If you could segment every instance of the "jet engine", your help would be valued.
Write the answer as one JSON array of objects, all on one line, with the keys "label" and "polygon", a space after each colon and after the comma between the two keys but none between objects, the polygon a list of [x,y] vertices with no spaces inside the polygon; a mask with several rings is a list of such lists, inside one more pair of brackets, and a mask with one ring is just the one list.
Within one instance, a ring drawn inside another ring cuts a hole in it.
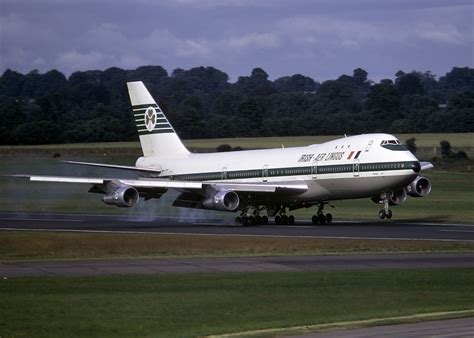
[{"label": "jet engine", "polygon": [[405,202],[407,198],[407,193],[405,189],[402,189],[397,191],[393,191],[390,193],[389,204],[389,205],[396,206],[394,205],[399,205]]},{"label": "jet engine", "polygon": [[223,191],[218,191],[213,195],[203,200],[202,205],[203,203],[203,208],[224,211],[234,211],[239,207],[240,201],[238,194],[236,192],[227,190],[221,190]]},{"label": "jet engine", "polygon": [[425,177],[419,176],[406,188],[408,195],[409,195],[413,197],[424,197],[430,194],[431,190],[431,183],[429,179]]},{"label": "jet engine", "polygon": [[102,202],[109,205],[114,205],[120,207],[132,207],[138,203],[139,199],[139,195],[138,191],[134,188],[126,185],[120,185],[110,193],[106,195],[102,198]]},{"label": "jet engine", "polygon": [[[388,194],[389,196],[389,200],[388,198],[389,205],[394,206],[402,204],[406,201],[407,197],[407,193],[405,189],[401,189],[396,191],[392,191]],[[383,199],[381,195],[371,198],[374,203],[382,204],[383,203]]]}]

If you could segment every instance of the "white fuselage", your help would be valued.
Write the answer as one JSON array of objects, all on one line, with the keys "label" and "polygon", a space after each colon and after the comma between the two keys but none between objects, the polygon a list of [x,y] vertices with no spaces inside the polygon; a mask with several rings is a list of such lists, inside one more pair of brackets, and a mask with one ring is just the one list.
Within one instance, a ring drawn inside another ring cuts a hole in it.
[{"label": "white fuselage", "polygon": [[159,158],[151,156],[139,158],[135,166],[141,168],[161,168],[160,179],[212,182],[285,182],[304,181],[308,186],[308,191],[290,199],[297,201],[316,201],[370,197],[405,187],[418,175],[413,165],[419,162],[414,155],[403,147],[394,136],[387,134],[368,134],[342,138],[320,144],[298,147],[216,153],[179,155],[175,157]]}]

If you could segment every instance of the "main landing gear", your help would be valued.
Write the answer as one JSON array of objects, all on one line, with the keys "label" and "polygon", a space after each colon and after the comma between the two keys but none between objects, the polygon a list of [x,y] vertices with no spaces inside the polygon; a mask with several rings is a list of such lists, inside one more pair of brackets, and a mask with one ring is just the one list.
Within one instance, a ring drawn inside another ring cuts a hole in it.
[{"label": "main landing gear", "polygon": [[267,225],[268,223],[268,217],[264,215],[265,216],[261,216],[260,213],[263,209],[264,208],[250,208],[243,211],[242,212],[240,216],[236,217],[235,222],[237,224],[245,226],[252,225]]},{"label": "main landing gear", "polygon": [[277,225],[294,225],[295,223],[295,218],[293,215],[289,215],[289,217],[286,213],[287,207],[283,205],[282,205],[278,213],[274,218],[276,226]]},{"label": "main landing gear", "polygon": [[378,215],[380,219],[391,219],[393,214],[392,215],[392,211],[389,208],[389,198],[387,193],[383,193],[381,196],[382,201],[384,205],[384,208],[379,211]]},{"label": "main landing gear", "polygon": [[313,215],[312,219],[312,223],[315,225],[322,224],[329,224],[331,223],[333,218],[331,214],[329,213],[328,212],[325,216],[323,212],[324,206],[326,203],[322,202],[318,204],[318,209],[317,214]]},{"label": "main landing gear", "polygon": [[288,216],[285,214],[281,214],[283,215],[279,215],[275,216],[275,224],[278,225],[294,225],[295,221],[295,217],[292,215]]}]

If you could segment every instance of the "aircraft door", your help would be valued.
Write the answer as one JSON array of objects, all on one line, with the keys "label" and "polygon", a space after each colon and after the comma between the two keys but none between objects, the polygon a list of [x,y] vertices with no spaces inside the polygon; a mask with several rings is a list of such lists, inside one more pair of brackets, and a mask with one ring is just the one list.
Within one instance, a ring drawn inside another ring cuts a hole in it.
[{"label": "aircraft door", "polygon": [[370,140],[367,145],[365,151],[366,152],[368,152],[370,149],[373,143],[373,140]]},{"label": "aircraft door", "polygon": [[353,176],[355,177],[359,177],[360,171],[360,163],[359,159],[354,159],[353,164]]},{"label": "aircraft door", "polygon": [[317,179],[317,174],[318,162],[317,160],[313,160],[311,167],[311,174],[313,179]]},{"label": "aircraft door", "polygon": [[227,167],[223,167],[221,173],[221,180],[226,180],[227,178]]},{"label": "aircraft door", "polygon": [[264,165],[263,167],[262,174],[262,180],[263,182],[267,182],[268,180],[268,165]]}]

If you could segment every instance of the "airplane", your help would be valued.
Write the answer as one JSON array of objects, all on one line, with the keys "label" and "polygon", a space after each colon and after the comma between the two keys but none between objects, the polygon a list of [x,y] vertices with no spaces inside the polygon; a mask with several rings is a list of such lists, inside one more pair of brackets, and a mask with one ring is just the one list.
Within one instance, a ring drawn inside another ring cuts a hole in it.
[{"label": "airplane", "polygon": [[298,147],[214,153],[191,153],[184,145],[164,113],[141,81],[127,83],[134,120],[137,128],[143,156],[137,159],[135,166],[128,166],[72,161],[64,161],[71,164],[110,168],[136,172],[138,179],[87,177],[45,176],[33,175],[12,175],[18,177],[25,177],[34,182],[67,183],[85,184],[90,186],[89,192],[104,194],[102,200],[105,204],[121,207],[134,207],[141,198],[145,200],[158,199],[170,189],[180,192],[172,205],[178,207],[217,210],[237,213],[236,223],[242,225],[267,225],[271,216],[276,224],[293,225],[296,217],[287,214],[294,210],[316,206],[318,211],[312,216],[312,224],[330,224],[333,218],[330,213],[324,213],[324,206],[335,200],[369,198],[383,206],[378,215],[380,219],[389,219],[393,216],[390,206],[400,205],[407,200],[407,195],[414,197],[424,197],[430,194],[432,186],[429,179],[419,175],[421,171],[434,167],[430,162],[420,162],[395,136],[381,133],[347,136],[324,143]]}]

